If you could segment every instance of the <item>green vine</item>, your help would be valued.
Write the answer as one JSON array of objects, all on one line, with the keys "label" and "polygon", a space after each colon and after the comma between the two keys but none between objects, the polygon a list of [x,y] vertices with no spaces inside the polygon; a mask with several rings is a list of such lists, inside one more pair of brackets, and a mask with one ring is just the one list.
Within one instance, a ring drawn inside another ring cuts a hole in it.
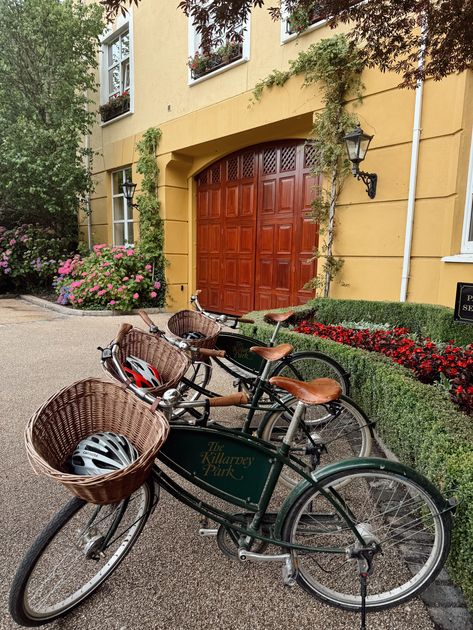
[{"label": "green vine", "polygon": [[162,133],[160,129],[152,127],[145,132],[141,141],[137,143],[136,147],[140,156],[137,163],[136,171],[143,175],[141,186],[141,192],[137,197],[137,203],[140,215],[140,232],[139,251],[149,260],[153,262],[153,271],[155,279],[162,283],[164,279],[164,267],[169,264],[164,255],[164,223],[159,213],[161,204],[158,198],[158,182],[159,170],[156,160],[156,152]]},{"label": "green vine", "polygon": [[325,239],[320,249],[314,247],[312,260],[324,257],[324,262],[318,276],[307,283],[304,288],[315,292],[323,290],[325,298],[329,295],[330,284],[341,272],[345,260],[333,255],[332,248],[336,225],[335,216],[335,206],[343,184],[351,169],[351,165],[346,155],[343,137],[354,129],[357,123],[357,116],[345,109],[348,99],[354,99],[361,104],[364,86],[361,81],[363,65],[359,58],[357,48],[341,34],[312,45],[305,51],[300,52],[297,59],[290,62],[290,69],[286,72],[276,71],[255,86],[249,106],[260,99],[265,88],[270,88],[275,85],[282,86],[290,77],[304,73],[304,81],[301,87],[308,88],[315,84],[319,85],[319,89],[322,94],[323,110],[315,113],[313,126],[308,143],[315,148],[315,162],[311,170],[312,177],[323,177],[323,185],[317,187],[317,193],[308,216],[312,217],[312,222],[319,225],[319,236]]}]

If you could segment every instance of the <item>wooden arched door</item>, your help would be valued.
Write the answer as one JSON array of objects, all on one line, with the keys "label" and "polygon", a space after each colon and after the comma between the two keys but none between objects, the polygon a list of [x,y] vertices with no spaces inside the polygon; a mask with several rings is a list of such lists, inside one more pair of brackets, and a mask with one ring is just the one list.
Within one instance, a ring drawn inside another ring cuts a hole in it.
[{"label": "wooden arched door", "polygon": [[254,310],[267,310],[304,303],[313,296],[303,289],[304,284],[316,275],[316,261],[310,261],[317,242],[317,229],[306,216],[314,195],[314,187],[318,182],[309,175],[313,159],[313,149],[296,140],[286,140],[247,148],[232,154],[218,161],[199,174],[197,182],[197,288],[202,290],[200,303],[209,310],[239,315]]}]

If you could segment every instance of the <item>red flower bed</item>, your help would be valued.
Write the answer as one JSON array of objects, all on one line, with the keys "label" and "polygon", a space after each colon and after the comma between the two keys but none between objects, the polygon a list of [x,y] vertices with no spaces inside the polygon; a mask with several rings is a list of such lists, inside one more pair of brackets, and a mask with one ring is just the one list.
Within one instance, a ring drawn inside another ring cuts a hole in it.
[{"label": "red flower bed", "polygon": [[424,383],[430,384],[440,380],[442,373],[450,383],[449,391],[452,401],[458,405],[460,409],[473,417],[473,353],[470,349],[466,350],[453,346],[453,341],[443,349],[438,349],[435,344],[428,339],[419,338],[415,340],[409,337],[408,329],[397,328],[389,331],[378,330],[374,331],[350,329],[339,326],[302,322],[293,331],[332,340],[342,344],[382,354],[412,371],[417,379]]}]

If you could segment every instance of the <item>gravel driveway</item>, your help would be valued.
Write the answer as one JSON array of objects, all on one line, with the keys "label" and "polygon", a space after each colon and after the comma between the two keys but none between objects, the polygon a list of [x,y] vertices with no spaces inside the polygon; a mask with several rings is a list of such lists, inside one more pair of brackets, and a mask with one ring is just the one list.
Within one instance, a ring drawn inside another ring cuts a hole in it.
[{"label": "gravel driveway", "polygon": [[[199,520],[196,513],[162,493],[160,503],[135,548],[109,581],[93,596],[67,617],[48,626],[52,630],[179,630],[296,629],[352,630],[360,627],[360,617],[321,604],[296,587],[289,589],[282,586],[280,564],[240,564],[229,560],[219,552],[215,539],[198,537]],[[118,324],[125,321],[142,327],[138,316],[108,317],[68,317],[18,302],[0,299],[0,340],[1,372],[0,410],[1,541],[0,586],[1,594],[0,629],[19,628],[10,618],[7,608],[9,588],[18,564],[38,533],[70,496],[62,487],[43,476],[36,476],[27,461],[23,441],[23,430],[28,419],[44,400],[61,388],[87,376],[102,376],[97,346],[105,346],[115,335]],[[434,627],[422,601],[418,599],[394,610],[369,615],[367,627],[371,630],[426,630]],[[213,379],[216,390],[231,392],[231,380],[215,373]],[[167,315],[152,316],[158,325],[164,325]],[[232,417],[241,412],[231,410]]]}]

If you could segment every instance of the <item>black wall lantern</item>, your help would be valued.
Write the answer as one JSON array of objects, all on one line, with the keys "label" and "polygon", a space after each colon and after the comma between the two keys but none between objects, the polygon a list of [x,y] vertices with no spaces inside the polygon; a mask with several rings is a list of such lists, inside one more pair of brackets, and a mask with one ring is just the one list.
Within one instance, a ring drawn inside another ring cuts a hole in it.
[{"label": "black wall lantern", "polygon": [[133,204],[132,202],[137,184],[133,183],[128,177],[122,185],[123,196],[127,199],[127,203],[129,207],[138,207],[137,204]]},{"label": "black wall lantern", "polygon": [[371,141],[373,137],[365,134],[358,123],[357,128],[348,135],[344,136],[348,157],[353,164],[352,171],[353,176],[362,181],[367,187],[366,191],[370,199],[374,199],[376,195],[377,179],[377,174],[359,171],[359,163],[364,160]]}]

